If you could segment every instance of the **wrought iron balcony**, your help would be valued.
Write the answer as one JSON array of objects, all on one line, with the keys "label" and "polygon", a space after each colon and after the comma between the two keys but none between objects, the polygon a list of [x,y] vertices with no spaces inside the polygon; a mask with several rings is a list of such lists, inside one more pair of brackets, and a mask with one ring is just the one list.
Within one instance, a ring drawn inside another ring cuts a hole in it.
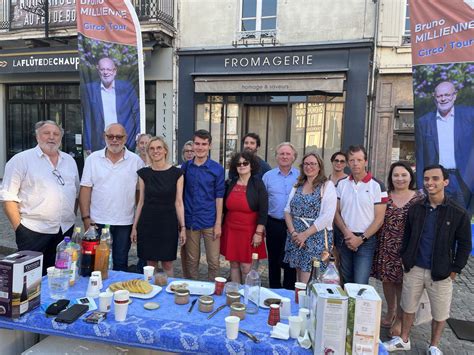
[{"label": "wrought iron balcony", "polygon": [[[0,30],[5,30],[9,31],[29,29],[38,29],[44,27],[45,0],[31,0],[27,1],[13,0],[0,0]],[[140,22],[147,23],[161,22],[172,27],[174,26],[174,0],[130,0],[134,6]],[[76,22],[75,7],[75,1],[69,1],[49,0],[49,28],[58,28],[75,26]]]}]

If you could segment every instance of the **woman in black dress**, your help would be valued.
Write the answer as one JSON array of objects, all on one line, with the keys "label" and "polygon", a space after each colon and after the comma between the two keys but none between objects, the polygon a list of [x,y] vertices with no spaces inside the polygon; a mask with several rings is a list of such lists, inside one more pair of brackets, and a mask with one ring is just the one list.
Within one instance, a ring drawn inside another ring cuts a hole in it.
[{"label": "woman in black dress", "polygon": [[165,141],[160,137],[152,137],[149,142],[146,149],[150,165],[138,171],[139,179],[139,200],[131,235],[132,242],[137,242],[138,257],[147,261],[147,265],[157,267],[159,260],[163,269],[169,276],[173,277],[173,261],[177,259],[178,238],[181,245],[185,243],[186,236],[185,231],[183,199],[183,180],[182,171],[168,163],[167,159],[168,153],[168,147]]}]

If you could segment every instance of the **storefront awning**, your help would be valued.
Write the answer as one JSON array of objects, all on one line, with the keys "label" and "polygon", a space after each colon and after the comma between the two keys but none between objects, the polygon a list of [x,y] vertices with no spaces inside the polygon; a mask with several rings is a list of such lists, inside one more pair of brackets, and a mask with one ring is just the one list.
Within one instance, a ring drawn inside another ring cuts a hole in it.
[{"label": "storefront awning", "polygon": [[272,92],[297,92],[320,91],[330,93],[342,93],[345,78],[345,74],[341,73],[331,73],[329,74],[315,74],[293,75],[259,75],[237,76],[199,76],[194,79],[196,93],[213,93]]}]

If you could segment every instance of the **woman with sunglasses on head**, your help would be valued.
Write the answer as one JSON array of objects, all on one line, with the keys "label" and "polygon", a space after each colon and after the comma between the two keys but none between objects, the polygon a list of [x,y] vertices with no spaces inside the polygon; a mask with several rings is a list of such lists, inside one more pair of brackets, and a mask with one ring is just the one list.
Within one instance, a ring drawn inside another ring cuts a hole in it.
[{"label": "woman with sunglasses on head", "polygon": [[409,207],[423,198],[423,193],[415,190],[415,174],[409,165],[399,160],[391,165],[388,176],[388,201],[383,224],[378,234],[377,241],[377,246],[373,261],[372,272],[372,276],[382,281],[384,295],[387,302],[387,312],[380,325],[385,328],[390,328],[390,335],[395,336],[400,336],[401,330],[402,312],[400,306],[403,276],[403,269],[400,252],[402,246],[404,230]]},{"label": "woman with sunglasses on head", "polygon": [[[335,187],[332,181],[328,180],[324,172],[324,162],[316,152],[309,152],[303,158],[300,167],[300,174],[297,182],[290,193],[285,210],[285,219],[288,229],[284,261],[297,270],[297,281],[308,283],[311,269],[311,260],[314,256],[320,260],[324,251],[328,252],[332,249],[333,239],[332,224],[336,210],[337,198]],[[324,272],[327,264],[321,262],[321,268]]]},{"label": "woman with sunglasses on head", "polygon": [[227,183],[224,199],[224,211],[225,215],[221,240],[221,253],[230,262],[231,270],[231,281],[242,283],[251,268],[252,253],[258,253],[259,259],[267,258],[264,237],[264,227],[267,221],[268,207],[268,196],[263,182],[254,175],[259,169],[258,159],[252,152],[244,151],[233,154],[230,163],[230,171],[235,177]]}]

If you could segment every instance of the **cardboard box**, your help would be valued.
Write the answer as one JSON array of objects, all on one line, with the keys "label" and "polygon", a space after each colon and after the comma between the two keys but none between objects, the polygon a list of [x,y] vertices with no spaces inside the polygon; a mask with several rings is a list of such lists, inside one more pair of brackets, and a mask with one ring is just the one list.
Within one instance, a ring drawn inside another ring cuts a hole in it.
[{"label": "cardboard box", "polygon": [[360,284],[355,284],[347,283],[344,286],[349,298],[346,347],[346,354],[355,354],[359,355],[378,354],[380,330],[380,321],[381,317],[382,301],[376,290],[372,286]]},{"label": "cardboard box", "polygon": [[40,299],[42,275],[43,254],[39,252],[29,251],[19,251],[0,260],[0,315],[16,318],[40,305]]},{"label": "cardboard box", "polygon": [[321,355],[331,354],[342,355],[345,353],[345,345],[347,318],[348,298],[346,293],[339,285],[329,284],[314,284],[312,289],[310,309],[310,327],[309,331],[313,346],[314,354]]}]

